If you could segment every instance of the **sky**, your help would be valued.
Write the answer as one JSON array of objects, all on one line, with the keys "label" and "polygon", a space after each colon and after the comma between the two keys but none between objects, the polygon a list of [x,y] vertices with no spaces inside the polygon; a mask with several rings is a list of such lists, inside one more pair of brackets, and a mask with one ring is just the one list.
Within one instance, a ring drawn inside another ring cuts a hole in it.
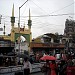
[{"label": "sky", "polygon": [[[31,15],[32,25],[31,29],[32,33],[32,38],[35,38],[46,33],[55,33],[64,34],[65,24],[66,19],[73,19],[74,21],[75,17],[75,13],[74,15],[75,12],[74,7],[75,1],[73,0],[28,0],[27,3],[24,4],[20,9],[20,15],[21,19],[20,22],[21,26],[20,24],[21,28],[25,23],[26,28],[27,26],[29,11],[29,7],[30,9]],[[11,27],[10,18],[12,14],[12,8],[14,3],[14,8],[15,20],[16,18],[15,23],[15,27],[17,27],[18,26],[19,8],[26,0],[0,0],[0,13],[2,16],[1,25],[0,23],[0,28],[3,28],[5,22],[6,30],[6,34],[9,34],[11,29]],[[3,34],[3,31],[0,31],[0,34]]]}]

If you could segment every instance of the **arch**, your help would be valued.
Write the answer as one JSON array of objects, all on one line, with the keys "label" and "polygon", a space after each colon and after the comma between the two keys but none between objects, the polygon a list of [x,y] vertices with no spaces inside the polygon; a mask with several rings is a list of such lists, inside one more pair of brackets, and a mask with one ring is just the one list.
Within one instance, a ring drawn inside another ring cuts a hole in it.
[{"label": "arch", "polygon": [[16,41],[17,39],[17,42],[24,42],[28,40],[22,35],[18,37],[17,37]]},{"label": "arch", "polygon": [[21,42],[27,41],[25,37],[21,35],[20,38]]},{"label": "arch", "polygon": [[19,36],[22,36],[27,40],[25,41],[30,42],[30,34],[23,34],[15,33],[15,36],[14,41],[15,41],[19,38],[21,37]]}]

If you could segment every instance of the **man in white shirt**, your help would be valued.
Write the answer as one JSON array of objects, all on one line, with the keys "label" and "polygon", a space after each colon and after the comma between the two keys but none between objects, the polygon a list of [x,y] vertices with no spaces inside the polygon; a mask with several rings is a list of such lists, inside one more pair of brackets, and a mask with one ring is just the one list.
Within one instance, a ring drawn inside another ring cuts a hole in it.
[{"label": "man in white shirt", "polygon": [[28,60],[28,58],[25,58],[24,61],[24,75],[29,75],[31,72],[32,68],[31,64]]}]

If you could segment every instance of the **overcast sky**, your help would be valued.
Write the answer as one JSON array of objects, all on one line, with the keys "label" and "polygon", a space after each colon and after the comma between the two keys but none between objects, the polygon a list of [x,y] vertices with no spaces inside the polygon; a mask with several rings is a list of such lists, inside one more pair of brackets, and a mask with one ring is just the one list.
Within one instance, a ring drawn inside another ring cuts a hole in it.
[{"label": "overcast sky", "polygon": [[[65,23],[65,22],[67,18],[70,19],[74,19],[74,2],[75,4],[74,0],[29,0],[25,5],[21,7],[21,15],[20,13],[21,19],[21,26],[25,25],[24,24],[24,22],[27,27],[27,23],[28,17],[24,17],[29,15],[28,11],[29,13],[29,9],[30,7],[31,14],[32,18],[31,16],[32,22],[32,30],[31,28],[32,32],[32,37],[34,38],[43,34],[48,33],[54,33],[59,32],[57,33],[62,34],[64,33]],[[27,0],[0,0],[0,13],[2,16],[2,23],[0,27],[2,27],[2,29],[5,22],[6,28],[6,34],[9,34],[10,32],[11,26],[10,22],[10,18],[12,14],[12,7],[14,2],[14,11],[16,19],[15,26],[19,25],[18,24],[18,20],[19,10],[18,11],[19,7]],[[3,34],[3,31],[0,31],[1,34]]]}]

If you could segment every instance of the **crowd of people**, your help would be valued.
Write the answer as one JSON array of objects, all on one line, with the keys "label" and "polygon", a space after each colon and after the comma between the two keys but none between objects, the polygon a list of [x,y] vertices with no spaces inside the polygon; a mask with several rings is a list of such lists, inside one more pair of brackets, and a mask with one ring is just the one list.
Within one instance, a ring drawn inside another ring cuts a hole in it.
[{"label": "crowd of people", "polygon": [[46,60],[46,63],[42,66],[41,70],[44,74],[45,75],[75,75],[75,67],[74,63],[75,65],[75,60],[70,59],[66,61],[65,60],[61,60],[57,62],[54,60],[52,61]]},{"label": "crowd of people", "polygon": [[[67,60],[61,59],[59,60],[46,60],[46,64],[45,62],[44,64],[41,68],[41,70],[44,74],[45,75],[75,75],[75,59],[69,59]],[[25,58],[24,61],[24,73],[25,75],[29,75],[31,72],[32,68],[31,64],[33,63],[30,63],[29,59]]]},{"label": "crowd of people", "polygon": [[[63,60],[63,59],[58,60],[57,62],[56,60],[51,60],[51,61],[50,60],[46,60],[46,63],[44,63],[44,65],[41,67],[41,71],[44,73],[44,75],[75,75],[75,59],[68,59],[68,60]],[[24,75],[29,75],[31,72],[32,71],[32,67],[31,64],[33,64],[33,61],[30,61],[30,59],[28,57],[24,58],[24,60],[22,64],[24,66]],[[9,61],[10,59],[9,58],[4,59],[7,61],[4,61],[6,63],[6,65],[10,65],[11,64],[11,62],[9,63]],[[35,59],[33,59],[34,61]],[[3,58],[2,58],[3,59]],[[13,60],[12,60],[13,61]],[[14,62],[13,63],[14,63]]]}]

